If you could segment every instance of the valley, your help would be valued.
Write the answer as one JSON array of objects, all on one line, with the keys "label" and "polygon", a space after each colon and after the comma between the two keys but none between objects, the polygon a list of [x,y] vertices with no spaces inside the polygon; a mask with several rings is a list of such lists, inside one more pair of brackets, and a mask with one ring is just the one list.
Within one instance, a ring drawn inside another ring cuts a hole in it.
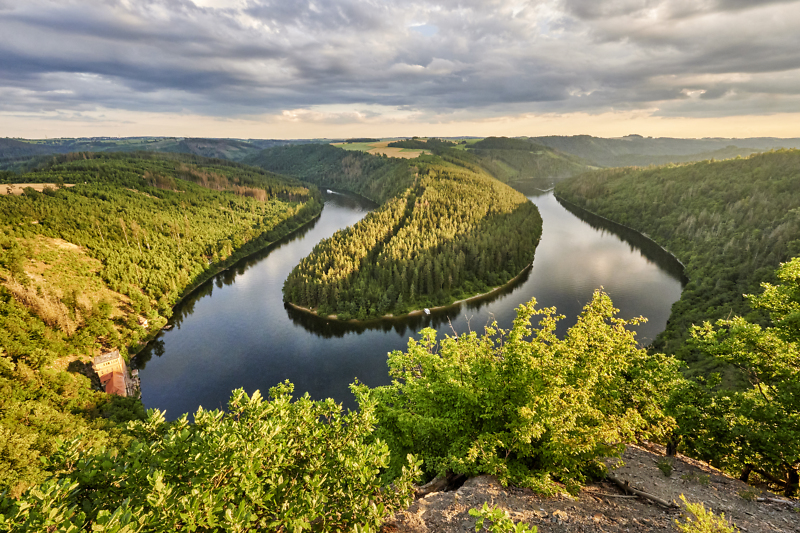
[{"label": "valley", "polygon": [[[56,489],[48,466],[36,467],[36,458],[79,457],[84,461],[116,461],[123,470],[142,462],[142,447],[111,456],[131,442],[145,443],[168,474],[174,505],[189,505],[184,471],[166,465],[165,444],[174,431],[197,431],[206,425],[237,436],[244,429],[226,413],[252,411],[261,424],[273,424],[272,410],[287,408],[286,417],[350,409],[362,433],[351,444],[373,459],[383,475],[359,489],[387,503],[374,522],[407,505],[411,478],[484,474],[546,494],[554,490],[577,491],[593,474],[597,459],[621,452],[620,443],[652,438],[733,473],[743,468],[756,480],[792,495],[797,468],[789,457],[776,462],[769,447],[751,437],[742,442],[735,427],[710,430],[723,404],[735,412],[753,404],[753,375],[792,401],[794,270],[777,268],[796,254],[796,151],[786,150],[727,160],[646,168],[603,169],[592,162],[521,139],[489,138],[461,143],[432,138],[387,142],[387,149],[420,151],[414,158],[389,157],[314,142],[253,151],[240,163],[188,154],[82,152],[17,160],[29,173],[5,172],[6,188],[20,187],[20,194],[3,195],[5,224],[0,261],[3,330],[2,385],[7,392],[0,429],[7,436],[2,483],[12,491],[3,515],[20,512],[13,500],[38,483],[52,487],[50,502],[66,512],[48,520],[83,520],[62,507],[78,494]],[[141,401],[98,393],[87,363],[94,354],[119,348],[141,380]],[[782,363],[769,367],[727,351],[741,334],[775,336],[770,353]],[[184,524],[140,501],[130,517]],[[757,412],[748,423],[762,431],[785,415]],[[766,280],[783,296],[748,297]],[[300,511],[327,521],[339,520],[324,507]],[[482,418],[477,413],[491,405],[519,405]],[[393,479],[398,492],[378,496],[382,481]],[[732,320],[692,330],[691,325],[737,315]],[[199,457],[221,459],[205,440]],[[265,521],[268,506],[255,506],[249,515]],[[232,479],[219,488],[236,495],[241,488]],[[114,504],[109,493],[91,513]],[[203,485],[209,499],[219,498],[218,489]],[[373,431],[389,448],[375,447]],[[531,385],[557,382],[534,393]],[[293,390],[305,395],[288,404]],[[790,440],[795,426],[780,430]],[[325,427],[340,440],[335,424]],[[264,401],[258,390],[272,390]]]}]

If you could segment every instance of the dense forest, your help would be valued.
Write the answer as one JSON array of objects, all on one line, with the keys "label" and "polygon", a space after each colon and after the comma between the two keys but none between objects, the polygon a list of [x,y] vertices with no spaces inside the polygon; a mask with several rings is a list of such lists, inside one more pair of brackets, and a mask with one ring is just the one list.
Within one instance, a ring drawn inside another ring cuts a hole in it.
[{"label": "dense forest", "polygon": [[771,281],[779,264],[800,253],[800,151],[783,150],[742,159],[669,166],[650,169],[613,169],[585,174],[557,185],[556,193],[564,200],[646,234],[674,254],[684,263],[689,282],[673,309],[666,329],[654,342],[655,349],[677,354],[689,363],[696,374],[706,374],[717,366],[712,359],[697,360],[700,354],[685,342],[692,324],[736,314],[763,321],[764,315],[751,310],[742,295],[756,293],[763,281]]},{"label": "dense forest", "polygon": [[372,317],[445,304],[486,291],[510,280],[531,263],[541,232],[541,220],[535,207],[520,194],[488,178],[455,168],[431,165],[420,169],[419,182],[403,196],[392,200],[353,227],[339,232],[329,239],[320,243],[287,279],[283,290],[287,301],[305,307],[318,308],[319,314],[334,314],[341,319]]},{"label": "dense forest", "polygon": [[443,152],[441,156],[425,156],[411,161],[380,157],[358,152],[348,152],[329,146],[299,146],[264,151],[256,162],[271,170],[297,176],[323,186],[340,187],[382,202],[382,206],[358,223],[321,242],[296,268],[285,282],[284,297],[288,302],[345,320],[370,318],[444,304],[480,293],[507,282],[530,264],[541,233],[541,220],[536,209],[523,195],[496,181],[461,152]]},{"label": "dense forest", "polygon": [[344,189],[358,194],[380,204],[400,194],[410,186],[414,178],[413,165],[409,165],[406,160],[375,156],[359,151],[346,151],[330,145],[314,144],[279,147],[265,150],[254,156],[247,158],[245,162],[279,174],[290,176],[321,186]]},{"label": "dense forest", "polygon": [[754,153],[783,148],[800,148],[800,139],[796,138],[713,138],[689,139],[644,137],[640,135],[629,135],[619,138],[602,138],[586,135],[556,136],[532,137],[528,141],[582,158],[592,164],[604,167],[643,166],[699,161],[711,159],[724,159],[750,155]]},{"label": "dense forest", "polygon": [[413,138],[411,139],[402,140],[391,142],[387,145],[390,147],[425,150],[439,149],[456,146],[456,143],[451,141],[435,138],[419,139],[421,138]]},{"label": "dense forest", "polygon": [[106,349],[120,349],[124,355],[137,350],[143,340],[163,326],[173,306],[184,293],[245,254],[274,241],[317,215],[322,207],[317,192],[291,180],[252,167],[187,155],[121,154],[69,154],[52,158],[48,165],[24,175],[5,175],[6,182],[54,184],[40,192],[29,186],[20,196],[0,195],[0,406],[0,487],[16,493],[44,476],[39,458],[53,453],[57,438],[85,437],[85,445],[112,443],[120,429],[100,415],[118,419],[143,415],[141,404],[96,393],[82,372],[91,375],[83,360]]}]

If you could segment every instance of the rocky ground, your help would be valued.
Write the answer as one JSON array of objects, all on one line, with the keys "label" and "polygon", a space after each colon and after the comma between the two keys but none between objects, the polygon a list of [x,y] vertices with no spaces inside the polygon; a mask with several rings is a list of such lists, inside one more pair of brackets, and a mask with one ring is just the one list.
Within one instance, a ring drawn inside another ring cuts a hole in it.
[{"label": "rocky ground", "polygon": [[[674,524],[684,513],[680,498],[682,493],[689,502],[701,502],[718,515],[722,513],[742,531],[747,533],[768,532],[800,532],[800,506],[795,502],[782,503],[757,501],[759,497],[780,500],[785,498],[762,491],[730,477],[704,463],[679,455],[673,458],[666,458],[661,447],[654,445],[641,446],[629,445],[622,459],[622,464],[612,470],[613,474],[631,487],[650,494],[667,502],[676,502],[680,508],[668,508],[643,498],[627,495],[615,483],[605,482],[587,486],[574,498],[566,494],[548,498],[537,495],[528,489],[504,488],[492,476],[482,476],[470,479],[456,491],[433,493],[416,500],[410,508],[399,513],[383,527],[383,533],[449,533],[474,531],[475,519],[468,514],[469,508],[480,508],[485,501],[508,511],[515,523],[521,521],[538,528],[539,533],[616,532],[676,532]],[[611,466],[617,461],[609,460]]]}]

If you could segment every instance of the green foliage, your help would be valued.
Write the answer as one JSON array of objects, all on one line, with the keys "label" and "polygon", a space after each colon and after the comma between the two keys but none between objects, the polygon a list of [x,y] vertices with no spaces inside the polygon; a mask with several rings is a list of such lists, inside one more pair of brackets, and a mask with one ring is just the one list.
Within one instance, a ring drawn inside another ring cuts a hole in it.
[{"label": "green foliage", "polygon": [[681,478],[682,480],[698,484],[704,486],[709,486],[710,482],[710,476],[706,474],[700,474],[696,472],[692,472],[682,475]]},{"label": "green foliage", "polygon": [[409,149],[430,150],[440,148],[452,147],[456,146],[456,143],[449,141],[436,138],[420,139],[415,138],[413,139],[409,139],[391,142],[387,145],[390,147]]},{"label": "green foliage", "polygon": [[[407,353],[396,351],[388,356],[392,385],[372,389],[378,404],[379,436],[387,440],[395,458],[411,452],[423,459],[427,476],[451,472],[469,475],[494,474],[505,484],[510,483],[552,493],[552,476],[559,480],[574,492],[587,477],[603,472],[600,458],[620,453],[626,442],[647,435],[658,435],[671,428],[671,420],[663,414],[659,403],[674,383],[677,375],[675,360],[641,350],[627,326],[640,322],[619,319],[608,296],[598,291],[562,340],[554,334],[557,319],[554,308],[535,310],[535,301],[520,306],[511,331],[489,327],[482,337],[473,333],[437,342],[434,329],[423,330],[420,341],[410,340]],[[539,328],[531,328],[531,318],[540,315]],[[393,471],[399,472],[400,463],[393,463]]]},{"label": "green foliage", "polygon": [[753,502],[757,500],[758,497],[762,494],[762,490],[755,488],[748,488],[737,492],[738,496],[747,501]]},{"label": "green foliage", "polygon": [[[149,333],[138,323],[137,316],[146,316],[156,328],[171,312],[171,307],[186,290],[217,272],[218,268],[283,236],[320,211],[321,205],[315,192],[295,181],[242,165],[190,156],[141,154],[71,154],[54,157],[35,172],[6,177],[17,183],[71,183],[77,186],[21,196],[0,196],[0,434],[0,490],[9,489],[15,495],[44,478],[40,460],[54,452],[56,438],[73,439],[82,434],[85,445],[117,445],[122,437],[115,425],[144,417],[142,403],[132,399],[110,399],[95,391],[78,356],[96,355],[101,347],[120,349],[124,355],[136,350]],[[43,245],[63,238],[70,251]],[[70,360],[69,372],[53,370],[53,365],[63,369]]]},{"label": "green foliage", "polygon": [[469,152],[478,158],[479,164],[499,180],[505,182],[516,182],[532,179],[539,179],[543,178],[558,179],[572,176],[586,171],[591,168],[587,162],[578,158],[526,140],[502,137],[490,137],[472,144],[469,148]]},{"label": "green foliage", "polygon": [[556,193],[562,198],[578,206],[644,233],[674,254],[685,266],[685,272],[689,280],[678,302],[674,304],[666,329],[655,339],[654,348],[677,356],[688,363],[691,375],[708,375],[715,371],[724,372],[724,381],[729,384],[742,379],[719,359],[709,358],[686,342],[692,325],[736,315],[742,316],[762,325],[767,325],[766,312],[752,311],[742,294],[756,292],[761,282],[774,281],[773,274],[779,264],[800,253],[800,150],[782,150],[741,159],[645,169],[613,169],[590,173],[558,183]]},{"label": "green foliage", "polygon": [[292,385],[285,383],[270,390],[271,400],[266,401],[256,392],[249,398],[241,389],[233,392],[227,412],[198,410],[192,425],[185,416],[172,423],[165,423],[162,412],[152,411],[146,421],[130,423],[129,430],[136,438],[117,454],[101,449],[78,452],[76,442],[63,444],[52,458],[50,468],[62,473],[25,493],[19,501],[6,499],[0,505],[0,526],[18,531],[211,531],[376,531],[386,516],[409,504],[419,465],[411,455],[403,472],[389,487],[381,487],[378,474],[388,465],[389,452],[385,443],[371,438],[375,417],[375,404],[368,399],[364,386],[352,387],[360,403],[360,411],[344,413],[332,400],[312,402],[307,395],[291,402]]},{"label": "green foliage", "polygon": [[724,513],[718,518],[713,512],[706,510],[702,503],[689,503],[683,495],[679,496],[685,505],[689,515],[684,523],[677,520],[675,522],[677,529],[682,533],[735,533],[740,530],[733,524],[729,524],[725,518]]},{"label": "green foliage", "polygon": [[[105,404],[104,394],[93,391],[87,378],[46,368],[36,371],[29,366],[29,357],[20,357],[15,361],[4,353],[4,349],[0,346],[0,485],[1,491],[9,490],[11,495],[18,496],[26,487],[44,480],[46,474],[42,469],[41,459],[50,455],[56,450],[56,440],[60,438],[73,439],[83,435],[83,441],[87,447],[119,443],[119,434],[103,419],[98,417],[100,407]],[[48,343],[43,342],[34,350],[47,354]],[[0,332],[8,333],[0,327]]]},{"label": "green foliage", "polygon": [[407,160],[380,157],[357,151],[347,151],[330,145],[310,144],[272,148],[246,159],[247,163],[284,175],[293,176],[316,185],[344,189],[358,194],[378,203],[382,203],[402,193],[412,184],[414,177],[411,165]]},{"label": "green foliage", "polygon": [[787,495],[794,495],[798,488],[798,470],[800,466],[800,353],[800,258],[796,258],[778,269],[779,285],[765,284],[763,294],[748,297],[754,307],[769,312],[774,326],[763,327],[739,317],[717,321],[715,326],[708,322],[694,328],[692,334],[699,348],[711,357],[719,358],[740,370],[750,383],[747,388],[735,390],[720,386],[719,380],[688,382],[674,393],[670,407],[680,425],[678,432],[683,438],[684,446],[692,453],[716,464],[733,469],[750,465],[769,480],[781,484]]},{"label": "green foliage", "polygon": [[[470,516],[476,517],[475,531],[478,532],[484,530],[493,533],[537,533],[539,529],[535,526],[531,528],[521,522],[515,525],[508,512],[495,506],[490,508],[485,501],[481,509],[472,508],[469,511]],[[486,521],[492,522],[490,527]]]},{"label": "green foliage", "polygon": [[484,174],[440,162],[436,164],[419,165],[419,176],[412,188],[389,200],[354,226],[341,231],[321,242],[293,271],[284,284],[284,300],[301,306],[318,309],[321,314],[336,314],[340,319],[355,318],[362,319],[440,305],[485,292],[512,279],[531,263],[541,232],[541,219],[535,206],[519,193]]}]

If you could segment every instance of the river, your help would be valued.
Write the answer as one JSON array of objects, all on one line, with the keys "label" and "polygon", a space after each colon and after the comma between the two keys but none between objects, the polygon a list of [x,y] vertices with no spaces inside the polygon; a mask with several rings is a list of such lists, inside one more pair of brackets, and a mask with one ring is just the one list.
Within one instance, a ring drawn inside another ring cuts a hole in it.
[{"label": "river", "polygon": [[388,383],[386,353],[406,347],[409,338],[425,327],[434,327],[441,335],[480,330],[493,319],[502,327],[509,328],[518,305],[535,297],[540,306],[554,306],[567,318],[559,323],[559,334],[571,325],[595,289],[603,285],[624,319],[644,315],[649,321],[636,328],[638,339],[645,345],[664,329],[672,304],[679,299],[683,283],[680,265],[658,247],[634,233],[581,212],[579,217],[558,202],[545,183],[526,189],[526,196],[539,207],[543,220],[543,233],[532,267],[513,285],[484,299],[473,301],[427,315],[355,326],[328,321],[283,306],[281,288],[290,271],[320,241],[341,228],[355,223],[376,206],[369,201],[348,194],[324,193],[326,204],[319,219],[275,245],[243,260],[200,287],[175,308],[171,330],[162,332],[132,363],[140,372],[143,405],[164,410],[168,419],[195,412],[199,405],[206,409],[224,408],[233,389],[244,388],[249,394],[258,389],[265,395],[270,387],[286,379],[292,382],[298,395],[307,391],[314,400],[331,397],[351,408],[355,404],[347,386],[356,379],[372,387]]}]

